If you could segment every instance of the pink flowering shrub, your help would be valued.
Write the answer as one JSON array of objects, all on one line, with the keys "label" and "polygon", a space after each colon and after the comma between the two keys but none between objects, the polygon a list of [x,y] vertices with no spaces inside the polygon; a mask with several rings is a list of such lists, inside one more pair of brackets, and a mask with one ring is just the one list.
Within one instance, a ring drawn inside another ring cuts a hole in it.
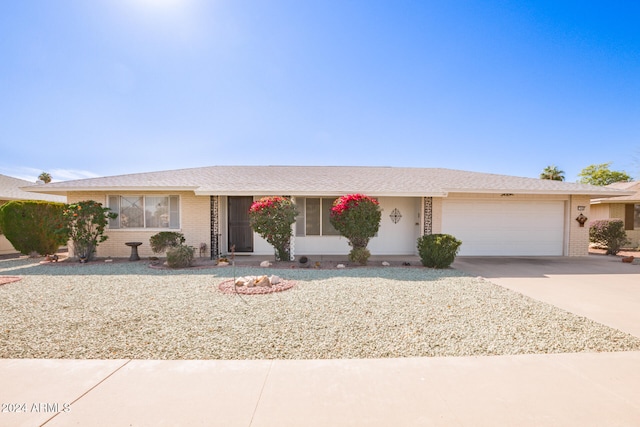
[{"label": "pink flowering shrub", "polygon": [[369,251],[366,248],[370,239],[375,236],[378,231],[381,219],[381,212],[378,201],[374,198],[369,197],[361,194],[352,194],[339,197],[334,201],[330,216],[330,222],[335,227],[338,232],[349,240],[349,244],[352,248],[349,255],[350,260],[365,265],[370,255]]},{"label": "pink flowering shrub", "polygon": [[276,260],[288,261],[290,258],[290,242],[292,234],[292,225],[295,221],[297,214],[297,209],[290,199],[278,196],[272,197],[264,197],[253,203],[249,210],[249,217],[251,228],[275,248],[276,256]]}]

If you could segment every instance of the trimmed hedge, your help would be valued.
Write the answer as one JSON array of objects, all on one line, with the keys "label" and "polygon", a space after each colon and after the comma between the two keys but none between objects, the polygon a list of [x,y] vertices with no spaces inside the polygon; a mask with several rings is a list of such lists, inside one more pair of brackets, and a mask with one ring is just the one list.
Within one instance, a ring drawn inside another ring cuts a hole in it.
[{"label": "trimmed hedge", "polygon": [[53,254],[68,241],[68,234],[64,232],[63,211],[65,207],[63,203],[29,200],[21,200],[19,201],[12,201],[0,206],[0,228],[5,236],[16,250],[26,255],[36,252],[41,255]]},{"label": "trimmed hedge", "polygon": [[432,234],[422,236],[418,239],[417,244],[418,250],[423,266],[431,268],[436,268],[440,269],[449,267],[454,261],[462,242],[451,235],[447,234]]}]

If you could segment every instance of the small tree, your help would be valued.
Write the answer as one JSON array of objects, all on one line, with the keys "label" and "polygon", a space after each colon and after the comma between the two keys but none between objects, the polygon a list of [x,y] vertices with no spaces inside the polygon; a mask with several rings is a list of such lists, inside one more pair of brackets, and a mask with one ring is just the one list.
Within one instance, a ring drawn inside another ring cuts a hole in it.
[{"label": "small tree", "polygon": [[590,184],[600,186],[605,186],[617,182],[627,182],[631,180],[631,177],[623,171],[610,171],[611,162],[607,163],[590,165],[582,170],[578,175],[580,178],[580,183]]},{"label": "small tree", "polygon": [[41,255],[54,254],[60,246],[65,245],[68,239],[67,235],[63,230],[62,214],[65,204],[43,201],[10,201],[0,207],[0,228],[16,250],[26,255],[36,252]]},{"label": "small tree", "polygon": [[91,260],[99,243],[104,242],[109,237],[104,235],[104,230],[108,223],[109,219],[115,219],[117,214],[102,206],[102,204],[91,200],[66,205],[66,207],[63,212],[64,225],[63,232],[68,234],[73,243],[75,255],[84,260]]},{"label": "small tree", "polygon": [[276,260],[286,261],[290,260],[290,243],[292,235],[292,226],[298,213],[296,207],[290,199],[278,196],[272,197],[264,197],[253,203],[249,210],[249,217],[251,228],[275,248],[276,256]]},{"label": "small tree", "polygon": [[540,179],[543,179],[559,181],[565,181],[564,171],[558,169],[558,167],[552,165],[544,168],[540,175]]},{"label": "small tree", "polygon": [[360,194],[352,194],[339,197],[334,201],[330,215],[330,222],[341,235],[348,239],[349,244],[352,248],[349,255],[349,260],[365,265],[370,255],[369,251],[366,249],[370,239],[375,236],[379,229],[381,218],[381,212],[378,201],[376,199]]},{"label": "small tree", "polygon": [[591,242],[606,248],[606,255],[614,255],[618,253],[623,246],[629,242],[624,227],[624,221],[621,219],[603,219],[590,222],[589,237]]}]

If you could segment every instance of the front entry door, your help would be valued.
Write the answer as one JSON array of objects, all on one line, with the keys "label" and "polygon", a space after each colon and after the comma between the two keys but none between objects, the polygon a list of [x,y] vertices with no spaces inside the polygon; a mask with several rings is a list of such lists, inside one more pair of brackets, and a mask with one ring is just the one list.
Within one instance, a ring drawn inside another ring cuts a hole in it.
[{"label": "front entry door", "polygon": [[249,217],[249,210],[253,202],[253,197],[249,196],[242,196],[234,197],[230,196],[228,199],[228,249],[230,253],[235,244],[235,252],[253,252],[253,232],[250,226]]}]

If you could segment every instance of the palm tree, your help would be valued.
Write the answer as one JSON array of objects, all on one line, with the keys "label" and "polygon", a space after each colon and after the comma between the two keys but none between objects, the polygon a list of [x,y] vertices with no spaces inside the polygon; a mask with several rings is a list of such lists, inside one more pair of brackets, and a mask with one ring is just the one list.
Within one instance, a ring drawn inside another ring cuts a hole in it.
[{"label": "palm tree", "polygon": [[552,165],[544,168],[540,175],[540,179],[545,179],[559,181],[565,181],[565,171],[559,170],[556,166]]},{"label": "palm tree", "polygon": [[40,180],[44,182],[46,184],[51,182],[52,178],[50,174],[46,172],[42,172],[38,177],[38,180]]}]

